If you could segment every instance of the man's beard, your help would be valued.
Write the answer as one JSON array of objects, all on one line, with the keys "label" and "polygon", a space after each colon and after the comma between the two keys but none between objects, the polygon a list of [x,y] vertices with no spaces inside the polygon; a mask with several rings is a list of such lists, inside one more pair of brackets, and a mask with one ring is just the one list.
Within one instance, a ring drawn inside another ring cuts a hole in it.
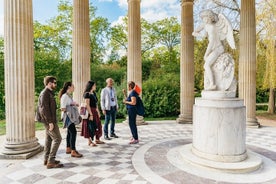
[{"label": "man's beard", "polygon": [[52,85],[51,88],[53,90],[57,89],[56,88],[56,85]]}]

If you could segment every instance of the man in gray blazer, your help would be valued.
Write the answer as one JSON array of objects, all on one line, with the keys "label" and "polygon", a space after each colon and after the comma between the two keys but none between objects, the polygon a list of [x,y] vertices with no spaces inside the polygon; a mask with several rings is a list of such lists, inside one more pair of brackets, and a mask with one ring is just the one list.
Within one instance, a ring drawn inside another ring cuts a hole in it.
[{"label": "man in gray blazer", "polygon": [[[106,140],[110,140],[111,138],[110,137],[119,138],[118,137],[115,133],[115,125],[116,113],[118,109],[118,104],[116,91],[113,85],[114,82],[112,78],[105,79],[107,84],[106,87],[102,89],[101,94],[101,107],[102,111],[105,116],[104,131],[104,137]],[[110,136],[109,138],[108,132],[109,134],[108,128],[110,120],[111,120],[110,132]]]}]

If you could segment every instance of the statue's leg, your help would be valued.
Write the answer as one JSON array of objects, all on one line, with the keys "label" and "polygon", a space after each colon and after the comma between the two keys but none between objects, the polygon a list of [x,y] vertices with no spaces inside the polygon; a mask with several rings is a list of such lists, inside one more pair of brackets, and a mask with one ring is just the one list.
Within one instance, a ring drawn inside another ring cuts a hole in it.
[{"label": "statue's leg", "polygon": [[204,67],[206,73],[206,77],[207,77],[210,83],[210,84],[207,88],[206,90],[212,90],[216,89],[216,85],[214,83],[214,76],[213,72],[211,68],[214,62],[216,61],[217,57],[214,53],[212,53],[206,58],[205,62]]}]

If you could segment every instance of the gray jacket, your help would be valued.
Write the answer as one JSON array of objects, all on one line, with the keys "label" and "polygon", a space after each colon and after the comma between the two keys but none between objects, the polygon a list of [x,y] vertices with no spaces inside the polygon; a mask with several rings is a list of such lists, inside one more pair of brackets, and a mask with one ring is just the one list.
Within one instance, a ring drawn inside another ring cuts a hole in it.
[{"label": "gray jacket", "polygon": [[[79,124],[81,122],[81,118],[77,107],[75,106],[67,105],[66,107],[66,111],[63,115],[62,120],[63,118],[64,127],[68,127],[71,126],[69,125],[73,123],[75,124]],[[69,119],[66,118],[68,117]]]},{"label": "gray jacket", "polygon": [[[106,87],[102,89],[101,94],[101,100],[100,102],[102,111],[103,110],[109,110],[111,109],[110,100],[110,88],[108,87]],[[114,93],[114,98],[117,109],[118,108],[118,104],[116,91],[114,87],[113,89]]]}]

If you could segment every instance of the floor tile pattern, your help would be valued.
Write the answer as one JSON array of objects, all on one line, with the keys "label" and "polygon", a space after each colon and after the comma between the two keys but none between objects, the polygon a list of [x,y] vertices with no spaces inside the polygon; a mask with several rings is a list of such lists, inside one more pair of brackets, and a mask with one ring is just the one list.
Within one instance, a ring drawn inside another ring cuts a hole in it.
[{"label": "floor tile pattern", "polygon": [[[58,169],[47,169],[43,164],[43,152],[27,160],[0,160],[0,184],[7,184],[11,183],[16,184],[42,183],[53,184],[68,184],[72,183],[89,184],[147,184],[151,183],[137,173],[132,162],[132,157],[136,150],[141,146],[157,140],[163,140],[162,144],[152,147],[146,154],[140,156],[145,158],[145,163],[150,166],[151,170],[172,183],[216,183],[223,184],[223,182],[206,179],[186,173],[170,165],[164,156],[169,149],[179,145],[187,144],[192,142],[192,124],[178,124],[173,121],[150,122],[146,125],[138,126],[140,144],[129,145],[130,135],[130,131],[128,125],[123,123],[116,124],[116,134],[120,136],[95,147],[91,147],[87,145],[87,140],[78,135],[77,140],[77,150],[85,156],[81,158],[73,158],[68,154],[65,153],[65,131],[62,130],[63,140],[57,155],[57,159],[61,161],[65,167]],[[264,127],[259,129],[247,128],[247,145],[249,149],[263,155],[276,162],[276,127]],[[44,132],[37,132],[37,137],[42,145],[44,144]],[[166,141],[172,138],[179,138],[179,140],[173,141]],[[267,183],[276,182],[275,180]]]}]

